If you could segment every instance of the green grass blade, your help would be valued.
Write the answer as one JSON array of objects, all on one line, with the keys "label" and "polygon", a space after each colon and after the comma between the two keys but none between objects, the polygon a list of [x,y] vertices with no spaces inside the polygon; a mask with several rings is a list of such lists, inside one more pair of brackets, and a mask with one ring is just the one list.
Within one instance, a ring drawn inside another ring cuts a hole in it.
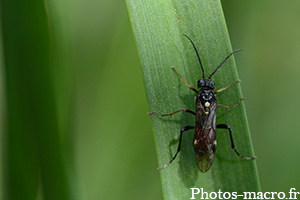
[{"label": "green grass blade", "polygon": [[[195,93],[187,88],[185,84],[171,68],[173,66],[185,77],[190,85],[196,87],[196,81],[202,77],[202,72],[192,45],[182,34],[186,34],[194,41],[199,53],[207,77],[232,50],[220,1],[200,0],[183,1],[175,0],[154,1],[144,0],[127,0],[128,9],[142,65],[150,111],[161,113],[169,113],[182,108],[188,108],[194,110],[195,105],[194,100]],[[165,199],[184,199],[191,198],[191,187],[203,188],[205,192],[235,192],[239,194],[250,191],[256,192],[260,190],[255,161],[247,161],[237,157],[234,151],[230,151],[230,138],[227,130],[218,130],[218,145],[215,161],[211,169],[205,174],[199,173],[194,160],[192,143],[193,131],[189,131],[183,134],[182,150],[176,159],[169,167],[160,171]],[[176,151],[181,127],[188,125],[194,125],[194,117],[187,113],[181,113],[173,116],[164,118],[153,116],[154,133],[160,166],[167,164]],[[237,150],[244,156],[254,156],[243,102],[235,108],[227,111],[219,107],[217,120],[218,124],[227,124],[231,126]],[[218,89],[227,86],[238,79],[237,73],[233,56],[211,77]],[[236,85],[231,88],[217,95],[219,104],[232,106],[242,97],[240,85]],[[236,56],[248,52],[238,52]]]},{"label": "green grass blade", "polygon": [[1,0],[1,18],[5,72],[7,112],[7,130],[5,138],[6,143],[5,148],[5,199],[22,199],[27,200],[36,199],[40,187],[43,199],[71,199],[71,194],[65,161],[65,156],[61,142],[58,120],[57,108],[53,83],[53,73],[50,62],[50,43],[49,26],[44,1],[25,1],[27,2]]}]

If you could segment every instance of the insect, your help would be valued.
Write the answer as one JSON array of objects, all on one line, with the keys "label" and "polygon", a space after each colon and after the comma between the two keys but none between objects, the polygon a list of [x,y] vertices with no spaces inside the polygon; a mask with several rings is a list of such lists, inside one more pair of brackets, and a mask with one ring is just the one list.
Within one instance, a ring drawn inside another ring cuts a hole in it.
[{"label": "insect", "polygon": [[228,129],[231,141],[231,149],[233,149],[237,155],[243,159],[249,160],[256,159],[256,157],[245,157],[239,154],[235,147],[232,135],[232,131],[229,125],[223,124],[216,124],[216,111],[217,107],[222,107],[226,109],[230,109],[236,107],[244,98],[240,99],[236,104],[230,107],[218,104],[216,94],[227,89],[240,82],[240,80],[237,81],[228,86],[215,91],[213,91],[215,86],[214,82],[210,80],[212,76],[224,63],[230,56],[239,51],[241,51],[244,49],[238,49],[229,54],[214,71],[210,74],[208,78],[205,78],[205,73],[202,65],[201,60],[195,45],[191,39],[187,35],[183,34],[191,43],[197,55],[202,71],[203,79],[199,79],[197,83],[198,88],[202,88],[199,91],[194,88],[188,84],[185,78],[172,67],[173,70],[178,74],[188,87],[190,89],[197,93],[195,100],[196,106],[196,112],[186,108],[173,112],[169,114],[160,114],[153,112],[147,113],[150,115],[152,114],[163,117],[164,116],[171,116],[175,114],[183,111],[195,115],[195,126],[186,126],[181,129],[179,141],[177,151],[174,156],[169,163],[163,166],[158,168],[160,170],[165,168],[173,162],[180,151],[182,138],[183,133],[189,130],[194,129],[193,143],[195,159],[198,167],[200,171],[204,173],[208,171],[212,165],[215,157],[216,149],[217,145],[216,128],[224,129]]}]

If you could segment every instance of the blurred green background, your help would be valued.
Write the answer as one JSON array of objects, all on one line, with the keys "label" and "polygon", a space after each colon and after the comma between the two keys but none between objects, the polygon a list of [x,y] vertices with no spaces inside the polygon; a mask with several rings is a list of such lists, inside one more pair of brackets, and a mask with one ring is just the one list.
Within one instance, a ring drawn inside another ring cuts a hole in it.
[{"label": "blurred green background", "polygon": [[[56,89],[60,127],[68,127],[70,133],[64,140],[71,151],[67,151],[72,168],[71,182],[75,185],[77,199],[97,200],[102,199],[162,199],[161,186],[155,150],[150,117],[146,115],[148,110],[140,64],[129,20],[125,2],[117,0],[83,1],[75,0],[71,2],[54,1],[49,4],[52,27],[55,33],[54,40],[58,43],[53,63],[57,63],[54,85]],[[233,47],[247,49],[242,54],[235,56],[243,94],[246,100],[245,104],[254,147],[262,192],[288,192],[291,187],[300,193],[300,188],[298,167],[300,166],[299,150],[300,137],[298,123],[300,116],[300,88],[300,60],[300,2],[296,0],[285,1],[275,0],[254,0],[250,1],[224,0],[222,3]],[[5,129],[5,73],[3,69],[4,60],[1,55],[0,111],[1,151],[1,177],[5,174],[4,168],[5,156],[5,139],[3,133]],[[5,188],[5,180],[1,179],[1,194],[2,198]]]}]

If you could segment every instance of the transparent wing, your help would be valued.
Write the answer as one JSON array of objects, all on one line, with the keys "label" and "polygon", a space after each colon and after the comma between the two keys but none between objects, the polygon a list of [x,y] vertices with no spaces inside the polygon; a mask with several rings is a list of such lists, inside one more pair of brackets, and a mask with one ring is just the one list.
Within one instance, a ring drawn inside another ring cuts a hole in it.
[{"label": "transparent wing", "polygon": [[204,173],[208,171],[212,165],[214,161],[215,154],[206,153],[200,156],[198,155],[200,154],[195,154],[195,157],[197,165],[199,169],[202,173]]}]

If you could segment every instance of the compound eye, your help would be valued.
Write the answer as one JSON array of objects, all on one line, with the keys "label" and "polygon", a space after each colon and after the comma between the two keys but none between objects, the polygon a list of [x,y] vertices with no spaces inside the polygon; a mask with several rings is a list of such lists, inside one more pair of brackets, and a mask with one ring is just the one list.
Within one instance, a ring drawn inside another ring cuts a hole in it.
[{"label": "compound eye", "polygon": [[205,85],[205,81],[203,79],[199,79],[198,82],[198,88],[206,86]]},{"label": "compound eye", "polygon": [[212,89],[214,89],[215,84],[212,80],[209,84],[209,87]]}]

